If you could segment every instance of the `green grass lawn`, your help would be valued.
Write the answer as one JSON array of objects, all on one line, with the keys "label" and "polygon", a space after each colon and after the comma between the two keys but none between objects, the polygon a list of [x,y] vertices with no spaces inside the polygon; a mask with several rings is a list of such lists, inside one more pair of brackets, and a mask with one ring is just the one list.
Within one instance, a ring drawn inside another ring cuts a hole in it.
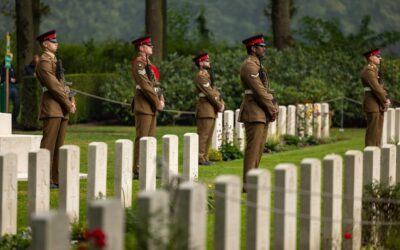
[{"label": "green grass lawn", "polygon": [[[92,142],[98,141],[107,143],[108,147],[107,194],[110,198],[113,194],[114,160],[114,155],[115,141],[119,139],[128,139],[133,140],[135,135],[134,127],[112,126],[74,125],[68,128],[65,144],[72,144],[80,147],[81,157],[81,172],[87,172],[87,154],[88,144]],[[333,143],[297,149],[279,153],[265,154],[262,158],[260,167],[272,171],[277,164],[282,163],[292,163],[299,166],[301,161],[305,158],[316,158],[321,159],[328,154],[334,153],[342,155],[348,150],[362,150],[364,142],[364,129],[347,129],[343,132],[338,131],[338,129],[331,129],[331,136],[335,137],[339,140]],[[228,174],[242,176],[242,159],[226,162],[218,162],[211,166],[199,166],[199,181],[209,184],[212,184],[217,175]],[[162,141],[161,136],[168,134],[174,134],[179,136],[179,154],[180,172],[182,172],[183,154],[183,134],[189,132],[196,132],[196,127],[167,127],[158,127],[157,132],[158,147],[157,152],[161,157]],[[27,182],[20,182],[18,186],[18,227],[22,227],[27,226]],[[80,219],[84,220],[86,216],[86,180],[82,180],[80,186]],[[211,212],[209,218],[208,243],[210,249],[213,243],[213,216]],[[51,190],[51,208],[58,208],[58,190]],[[245,206],[242,206],[242,238],[244,237],[245,221]],[[134,207],[138,188],[138,181],[133,181]],[[33,133],[36,134],[41,134],[41,130]],[[242,199],[246,199],[244,193]],[[242,247],[244,247],[244,241],[242,241]]]}]

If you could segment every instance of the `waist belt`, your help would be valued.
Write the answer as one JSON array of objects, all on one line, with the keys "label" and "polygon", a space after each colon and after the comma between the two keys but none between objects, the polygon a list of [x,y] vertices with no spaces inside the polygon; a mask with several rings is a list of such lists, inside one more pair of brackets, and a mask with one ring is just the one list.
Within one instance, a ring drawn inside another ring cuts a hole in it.
[{"label": "waist belt", "polygon": [[200,92],[198,96],[201,97],[206,97],[206,95],[204,93]]},{"label": "waist belt", "polygon": [[[138,90],[142,90],[141,86],[140,85],[136,85],[136,89]],[[158,87],[154,87],[154,91],[157,93],[159,90],[159,88]]]},{"label": "waist belt", "polygon": [[244,93],[247,94],[251,95],[252,93],[253,95],[253,91],[249,89],[246,89]]},{"label": "waist belt", "polygon": [[367,92],[372,91],[370,87],[364,87],[364,91]]}]

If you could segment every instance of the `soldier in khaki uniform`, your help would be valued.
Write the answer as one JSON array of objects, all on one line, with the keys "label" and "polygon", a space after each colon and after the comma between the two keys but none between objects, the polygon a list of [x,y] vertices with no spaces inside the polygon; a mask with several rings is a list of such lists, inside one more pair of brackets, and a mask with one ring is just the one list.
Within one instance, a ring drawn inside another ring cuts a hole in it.
[{"label": "soldier in khaki uniform", "polygon": [[160,75],[156,66],[149,61],[149,56],[151,56],[153,52],[153,46],[151,42],[151,38],[147,36],[136,39],[132,42],[135,46],[138,55],[132,60],[132,74],[133,78],[136,83],[136,88],[135,95],[132,102],[132,111],[134,112],[135,120],[136,133],[134,149],[134,160],[133,171],[135,180],[139,178],[139,154],[140,138],[148,136],[154,137],[156,133],[156,115],[157,111],[162,111],[165,105],[165,103],[160,84]]},{"label": "soldier in khaki uniform", "polygon": [[57,188],[59,183],[58,168],[58,154],[59,149],[64,143],[64,139],[69,117],[69,113],[75,113],[76,109],[75,103],[73,99],[69,97],[69,87],[63,84],[57,75],[57,60],[55,54],[58,48],[55,30],[51,30],[41,35],[36,38],[40,44],[43,52],[36,68],[36,76],[42,85],[43,91],[40,107],[40,119],[43,120],[43,136],[40,147],[48,149],[50,151],[51,163],[51,188]]},{"label": "soldier in khaki uniform", "polygon": [[364,89],[363,111],[366,113],[367,126],[365,138],[365,146],[381,146],[381,142],[383,125],[384,111],[385,113],[390,105],[390,101],[387,97],[387,94],[379,77],[379,67],[381,58],[379,49],[374,49],[363,54],[367,61],[367,65],[365,65],[361,73],[361,79]]},{"label": "soldier in khaki uniform", "polygon": [[244,89],[244,98],[240,108],[239,121],[244,123],[246,135],[246,144],[244,156],[243,177],[243,182],[246,183],[246,175],[248,171],[254,168],[258,168],[261,158],[266,140],[268,129],[268,124],[276,119],[278,111],[274,98],[269,88],[268,80],[266,76],[266,72],[260,61],[265,55],[265,42],[262,34],[243,40],[243,44],[246,46],[248,55],[242,64],[240,70],[240,77],[242,85]]},{"label": "soldier in khaki uniform", "polygon": [[195,57],[193,60],[199,69],[195,78],[195,82],[199,95],[196,110],[197,132],[199,136],[199,165],[211,165],[212,163],[208,157],[208,152],[210,145],[215,124],[215,120],[218,112],[222,112],[224,109],[224,103],[220,96],[219,92],[215,86],[213,81],[208,71],[211,68],[208,53],[204,53]]}]

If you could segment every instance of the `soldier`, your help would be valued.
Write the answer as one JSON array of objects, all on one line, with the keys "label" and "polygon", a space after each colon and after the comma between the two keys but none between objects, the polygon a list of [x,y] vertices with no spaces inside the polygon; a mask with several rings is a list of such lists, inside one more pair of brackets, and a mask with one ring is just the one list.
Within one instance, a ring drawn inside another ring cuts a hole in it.
[{"label": "soldier", "polygon": [[42,86],[43,92],[40,107],[40,119],[43,120],[43,136],[40,147],[48,149],[50,151],[51,171],[51,184],[50,188],[58,188],[59,181],[58,170],[58,154],[59,149],[64,143],[64,139],[70,113],[75,113],[76,107],[74,100],[69,97],[69,88],[65,84],[57,73],[61,69],[57,69],[58,66],[55,54],[58,48],[58,44],[55,30],[51,30],[37,37],[36,40],[39,42],[43,52],[36,68],[36,75]]},{"label": "soldier", "polygon": [[383,83],[379,77],[379,67],[381,59],[380,51],[378,48],[364,53],[367,63],[364,67],[361,73],[361,79],[364,89],[363,111],[365,112],[366,116],[367,126],[365,138],[365,146],[381,146],[381,141],[383,125],[384,114],[390,106],[390,101],[387,97],[387,93],[384,88]]},{"label": "soldier", "polygon": [[[240,74],[241,83],[244,88],[244,98],[240,108],[239,121],[244,123],[246,135],[246,144],[244,156],[243,175],[243,182],[246,183],[246,175],[248,171],[254,168],[258,168],[264,148],[265,143],[268,130],[268,124],[276,119],[278,111],[274,98],[269,87],[269,83],[267,77],[266,72],[260,61],[265,55],[265,43],[262,33],[244,40],[243,43],[246,47],[248,56],[241,65]],[[243,190],[245,192],[245,184]]]},{"label": "soldier", "polygon": [[207,71],[211,69],[208,53],[202,53],[194,58],[193,60],[199,69],[195,79],[196,87],[199,93],[199,98],[197,104],[196,110],[197,132],[199,136],[199,165],[211,165],[212,163],[208,157],[208,152],[210,145],[215,124],[215,120],[218,112],[222,112],[224,109],[224,103],[220,96],[219,92],[215,87],[212,75]]},{"label": "soldier", "polygon": [[149,58],[153,53],[153,46],[151,42],[151,38],[149,36],[145,36],[132,41],[137,51],[137,56],[132,61],[132,75],[136,83],[136,88],[135,95],[132,102],[132,111],[134,112],[135,120],[136,133],[134,149],[134,159],[133,172],[135,180],[139,178],[139,146],[140,138],[147,136],[155,136],[156,130],[156,115],[157,111],[162,111],[165,105],[163,94],[160,84],[160,75],[156,66],[150,62]]}]

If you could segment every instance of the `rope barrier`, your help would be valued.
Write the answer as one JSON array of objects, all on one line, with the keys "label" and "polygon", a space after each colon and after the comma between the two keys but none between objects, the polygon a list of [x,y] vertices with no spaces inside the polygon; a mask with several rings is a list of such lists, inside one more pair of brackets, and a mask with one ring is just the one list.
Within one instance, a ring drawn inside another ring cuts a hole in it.
[{"label": "rope barrier", "polygon": [[[86,92],[71,88],[71,90],[73,90],[82,95],[86,96],[103,101],[121,105],[127,107],[131,107],[131,104],[114,100],[107,98],[102,97],[88,93]],[[166,109],[161,112],[173,113],[182,114],[186,114],[195,115],[195,112],[191,111],[170,110],[169,110]]]}]

